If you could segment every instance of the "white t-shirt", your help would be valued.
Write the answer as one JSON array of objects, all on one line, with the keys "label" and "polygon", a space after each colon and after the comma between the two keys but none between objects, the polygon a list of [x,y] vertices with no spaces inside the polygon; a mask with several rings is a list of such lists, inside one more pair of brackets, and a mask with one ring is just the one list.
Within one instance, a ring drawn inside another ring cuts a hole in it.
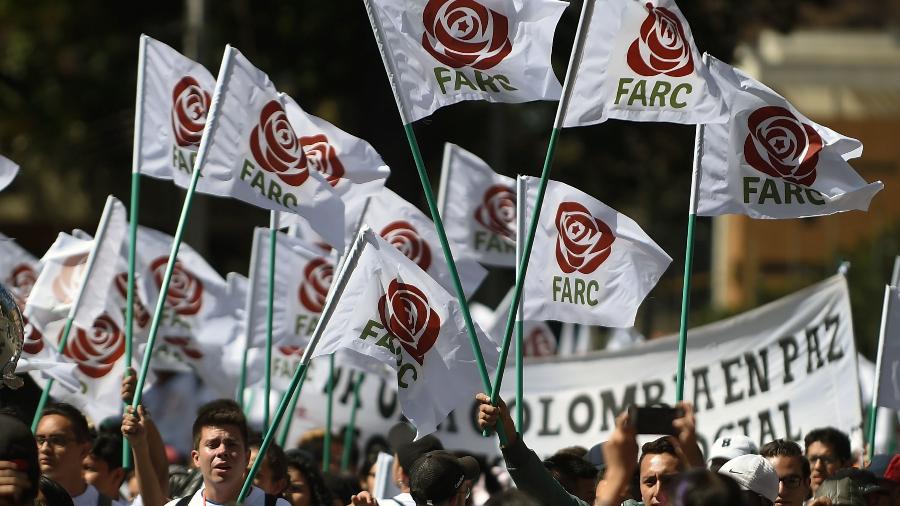
[{"label": "white t-shirt", "polygon": [[[72,498],[74,506],[97,506],[100,493],[93,485],[88,484],[86,489],[82,494]],[[128,506],[127,502],[116,500],[111,501],[112,506]]]},{"label": "white t-shirt", "polygon": [[397,504],[404,506],[416,506],[416,502],[412,497],[410,493],[401,493],[389,499],[382,500],[378,503],[382,506],[394,506]]},{"label": "white t-shirt", "polygon": [[[252,486],[250,493],[244,503],[245,506],[265,506],[265,493],[259,488]],[[204,501],[203,495],[204,488],[200,488],[192,497],[187,506],[203,506],[204,502],[208,506],[218,506],[221,505],[208,499]],[[291,506],[289,502],[281,497],[276,500],[276,506]],[[165,506],[176,506],[180,498],[168,502]]]}]

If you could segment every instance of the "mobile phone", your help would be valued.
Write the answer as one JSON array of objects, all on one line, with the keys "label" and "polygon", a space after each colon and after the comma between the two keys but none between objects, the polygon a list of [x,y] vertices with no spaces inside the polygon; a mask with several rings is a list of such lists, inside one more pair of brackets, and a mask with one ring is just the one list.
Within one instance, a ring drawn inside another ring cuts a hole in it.
[{"label": "mobile phone", "polygon": [[664,406],[632,406],[630,409],[630,418],[635,427],[638,434],[676,435],[678,433],[671,423],[677,418],[681,418],[684,414],[683,410],[679,408]]}]

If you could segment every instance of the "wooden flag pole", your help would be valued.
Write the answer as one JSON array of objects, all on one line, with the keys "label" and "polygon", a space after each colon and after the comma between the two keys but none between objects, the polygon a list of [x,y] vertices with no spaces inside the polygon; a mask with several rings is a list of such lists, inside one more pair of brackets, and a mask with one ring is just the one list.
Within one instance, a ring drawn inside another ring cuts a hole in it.
[{"label": "wooden flag pole", "polygon": [[327,385],[326,425],[323,446],[323,472],[328,472],[331,461],[331,450],[333,419],[333,397],[335,382],[335,357],[332,353],[329,357],[329,375]]},{"label": "wooden flag pole", "polygon": [[132,407],[136,410],[142,398],[142,390],[148,373],[153,351],[171,277],[176,261],[181,242],[190,211],[201,169],[207,155],[209,134],[217,125],[215,114],[221,100],[222,84],[231,69],[234,55],[234,50],[229,47],[223,59],[202,139],[199,148],[192,175],[176,230],[170,254],[161,285],[157,302],[152,321],[132,404]]},{"label": "wooden flag pole", "polygon": [[[83,278],[76,295],[69,310],[62,335],[59,340],[57,351],[61,356],[64,352],[69,335],[77,312],[83,298],[86,287],[96,262],[96,254],[104,239],[113,210],[113,198],[109,196],[104,207],[94,239],[94,244],[87,257]],[[41,414],[49,399],[50,393],[55,382],[53,378],[49,378],[44,387],[35,412],[31,426],[32,434],[36,431],[39,422],[41,418]]]},{"label": "wooden flag pole", "polygon": [[[383,39],[383,32],[378,16],[374,11],[369,0],[364,0],[365,5],[376,40],[398,108],[422,187],[425,194],[427,204],[442,248],[443,254],[452,278],[457,299],[459,303],[470,341],[479,370],[483,386],[486,391],[491,391],[491,384],[465,294],[462,287],[457,269],[435,200],[413,128],[404,107],[395,81],[396,75],[392,59],[385,53]],[[506,444],[506,438],[501,425],[497,424],[498,434],[502,443]]]},{"label": "wooden flag pole", "polygon": [[326,299],[320,318],[316,326],[299,365],[295,371],[288,388],[282,397],[273,419],[265,434],[256,458],[247,475],[238,497],[238,503],[242,504],[249,493],[255,476],[264,459],[265,454],[274,439],[276,430],[283,418],[288,406],[295,395],[299,396],[309,363],[328,322],[331,318],[350,277],[357,264],[366,244],[363,239],[364,235],[369,229],[365,226],[358,235],[345,261],[337,273],[332,284],[333,288]]},{"label": "wooden flag pole", "polygon": [[[523,432],[524,412],[524,344],[523,299],[520,297],[517,313],[515,334],[516,338],[516,396],[515,415],[516,427],[519,432]],[[517,209],[516,230],[516,271],[517,285],[521,272],[523,242],[518,239],[524,231],[526,226],[527,200],[527,187],[525,177],[519,176],[516,181],[517,199],[516,205]]]},{"label": "wooden flag pole", "polygon": [[355,430],[357,411],[360,404],[360,388],[366,377],[365,373],[359,373],[359,377],[354,386],[353,397],[350,416],[348,424],[345,429],[341,464],[340,468],[341,472],[347,472],[350,466],[351,452]]},{"label": "wooden flag pole", "polygon": [[268,429],[270,414],[271,369],[273,331],[274,296],[275,290],[276,253],[279,216],[277,211],[270,211],[269,259],[268,280],[268,294],[266,328],[265,363],[265,373],[264,388],[265,394],[264,401],[263,430]]}]

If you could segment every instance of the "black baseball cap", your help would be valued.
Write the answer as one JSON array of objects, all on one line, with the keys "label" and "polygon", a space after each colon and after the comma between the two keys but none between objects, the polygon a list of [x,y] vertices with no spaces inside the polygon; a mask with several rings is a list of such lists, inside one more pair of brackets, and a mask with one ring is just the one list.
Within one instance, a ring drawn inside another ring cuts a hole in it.
[{"label": "black baseball cap", "polygon": [[438,438],[432,435],[427,435],[415,441],[416,429],[406,423],[401,422],[393,426],[388,433],[388,441],[391,448],[397,456],[400,466],[409,474],[411,467],[416,460],[423,455],[432,451],[444,449],[442,444]]},{"label": "black baseball cap", "polygon": [[428,452],[413,463],[409,472],[410,476],[410,492],[417,505],[427,505],[436,504],[454,496],[464,480],[476,480],[481,472],[477,460],[470,456],[458,457],[448,452],[441,450]]},{"label": "black baseball cap", "polygon": [[28,426],[16,417],[0,412],[0,460],[11,461],[15,464],[17,470],[27,475],[30,485],[19,499],[24,503],[33,500],[37,495],[40,476],[37,447],[35,440]]}]

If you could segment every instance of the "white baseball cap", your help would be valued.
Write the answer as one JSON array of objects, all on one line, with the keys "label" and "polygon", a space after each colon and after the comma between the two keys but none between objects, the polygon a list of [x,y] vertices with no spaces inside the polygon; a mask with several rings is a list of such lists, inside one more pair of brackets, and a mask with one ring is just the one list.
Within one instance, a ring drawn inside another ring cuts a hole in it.
[{"label": "white baseball cap", "polygon": [[709,467],[713,459],[722,458],[726,460],[730,460],[739,456],[758,453],[758,448],[755,442],[747,436],[743,435],[730,435],[718,438],[710,448],[707,461],[707,467]]},{"label": "white baseball cap", "polygon": [[728,476],[735,480],[742,489],[753,491],[774,503],[777,498],[779,489],[779,478],[772,464],[765,458],[759,455],[749,454],[736,457],[728,461],[719,469],[717,473]]}]

